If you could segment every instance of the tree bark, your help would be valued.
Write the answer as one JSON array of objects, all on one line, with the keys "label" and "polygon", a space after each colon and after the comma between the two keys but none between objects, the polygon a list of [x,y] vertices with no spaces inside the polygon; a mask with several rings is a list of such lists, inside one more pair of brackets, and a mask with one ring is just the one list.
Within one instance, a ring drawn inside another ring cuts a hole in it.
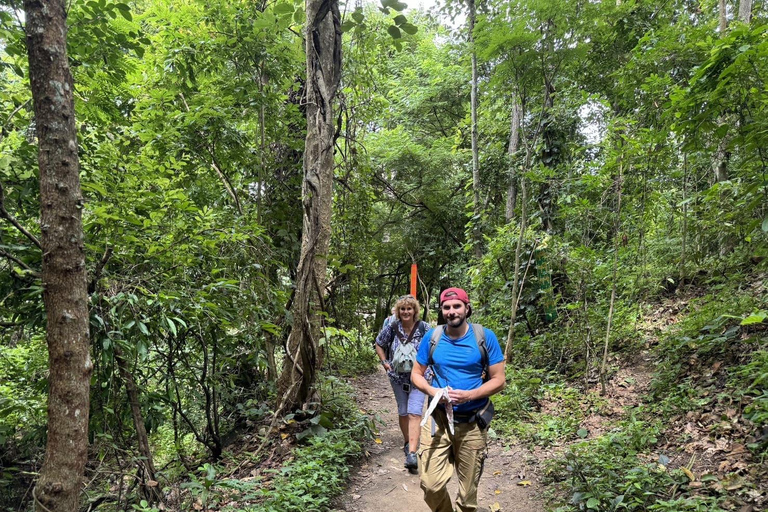
[{"label": "tree bark", "polygon": [[62,0],[24,0],[30,80],[38,141],[38,159],[40,174],[42,269],[43,298],[47,317],[47,340],[49,360],[48,426],[45,459],[33,493],[36,510],[43,512],[70,512],[78,509],[84,468],[87,461],[90,375],[93,367],[90,356],[85,253],[81,214],[83,203],[80,187],[72,77],[68,63],[66,49],[66,3]]},{"label": "tree bark", "polygon": [[474,29],[476,21],[476,7],[475,0],[467,0],[469,12],[468,23],[468,38],[471,49],[471,130],[472,163],[474,215],[472,224],[473,228],[473,241],[475,258],[480,259],[482,256],[482,248],[481,215],[482,211],[480,197],[480,181],[477,114],[478,80],[477,59],[477,54],[474,45]]},{"label": "tree bark", "polygon": [[739,20],[748,25],[751,21],[752,0],[740,0],[739,5]]},{"label": "tree bark", "polygon": [[331,211],[334,159],[334,125],[333,104],[339,84],[341,68],[341,33],[338,0],[306,0],[307,27],[306,42],[307,74],[306,100],[307,130],[304,160],[304,175],[302,198],[304,210],[301,254],[297,270],[295,299],[292,310],[293,316],[292,328],[286,344],[286,354],[282,373],[278,382],[280,395],[277,411],[283,412],[301,407],[313,394],[319,354],[317,342],[320,324],[318,312],[323,309],[323,299],[326,277],[327,260],[331,231]]},{"label": "tree bark", "polygon": [[517,94],[513,94],[512,101],[512,109],[510,133],[508,152],[510,163],[510,179],[507,192],[505,217],[508,224],[514,219],[514,212],[517,200],[517,174],[515,166],[515,160],[520,144],[520,127],[522,115],[520,102]]},{"label": "tree bark", "polygon": [[520,273],[520,265],[522,252],[522,248],[527,227],[527,209],[528,197],[525,177],[521,177],[521,208],[520,229],[515,254],[515,263],[512,293],[512,298],[511,315],[507,338],[505,346],[505,358],[508,363],[512,361],[514,345],[516,317],[519,303]]},{"label": "tree bark", "polygon": [[719,18],[719,29],[720,37],[724,36],[727,28],[726,5],[726,0],[719,0],[718,4]]}]

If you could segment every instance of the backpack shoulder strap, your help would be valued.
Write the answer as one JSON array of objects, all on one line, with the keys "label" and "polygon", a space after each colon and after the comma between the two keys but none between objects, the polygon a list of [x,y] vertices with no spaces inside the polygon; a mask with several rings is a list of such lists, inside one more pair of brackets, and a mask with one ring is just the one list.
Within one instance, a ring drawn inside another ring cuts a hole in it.
[{"label": "backpack shoulder strap", "polygon": [[421,339],[429,328],[429,326],[426,322],[422,321],[421,320],[418,327],[420,340]]},{"label": "backpack shoulder strap", "polygon": [[388,359],[392,360],[392,346],[397,335],[399,320],[395,319],[388,325],[391,329],[391,333],[387,348],[387,355]]},{"label": "backpack shoulder strap", "polygon": [[489,360],[484,329],[481,324],[471,323],[476,340],[476,341],[481,354],[481,359],[483,371],[484,379],[485,381],[488,377]]},{"label": "backpack shoulder strap", "polygon": [[430,340],[429,356],[428,361],[428,366],[432,366],[434,364],[433,355],[437,345],[439,342],[444,330],[444,325],[437,325],[434,329],[431,335]]}]

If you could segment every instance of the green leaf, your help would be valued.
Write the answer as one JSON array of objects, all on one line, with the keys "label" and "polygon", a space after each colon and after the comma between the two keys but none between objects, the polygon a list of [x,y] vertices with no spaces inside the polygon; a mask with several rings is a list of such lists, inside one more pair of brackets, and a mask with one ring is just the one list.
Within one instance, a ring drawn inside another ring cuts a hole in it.
[{"label": "green leaf", "polygon": [[120,12],[120,13],[123,17],[124,18],[129,21],[132,21],[132,16],[131,11],[129,6],[123,3],[118,3],[114,5]]},{"label": "green leaf", "polygon": [[407,19],[406,16],[405,16],[401,14],[401,15],[396,16],[393,20],[395,24],[399,26],[405,24],[403,23],[407,23]]},{"label": "green leaf", "polygon": [[768,313],[764,311],[759,311],[759,312],[752,314],[741,321],[740,325],[744,326],[749,325],[759,324],[765,321],[766,318],[768,318]]},{"label": "green leaf", "polygon": [[388,32],[393,39],[399,39],[402,37],[400,31],[396,26],[392,25],[387,28]]},{"label": "green leaf", "polygon": [[278,3],[274,8],[274,13],[278,15],[283,15],[292,14],[294,11],[294,6],[289,3]]},{"label": "green leaf", "polygon": [[347,20],[342,23],[341,27],[341,32],[344,33],[355,27],[357,24],[352,20]]},{"label": "green leaf", "polygon": [[418,31],[418,27],[412,24],[408,23],[403,23],[400,27],[403,31],[410,35],[415,35]]},{"label": "green leaf", "polygon": [[177,336],[177,331],[176,326],[173,321],[169,318],[166,317],[166,321],[170,329],[174,336]]},{"label": "green leaf", "polygon": [[593,497],[588,499],[587,503],[587,507],[588,509],[597,510],[599,506],[600,503],[598,499],[597,499]]},{"label": "green leaf", "polygon": [[356,9],[351,15],[352,19],[356,22],[358,23],[362,23],[365,17],[361,9]]},{"label": "green leaf", "polygon": [[762,223],[762,231],[764,232],[768,232],[768,216],[767,214]]}]

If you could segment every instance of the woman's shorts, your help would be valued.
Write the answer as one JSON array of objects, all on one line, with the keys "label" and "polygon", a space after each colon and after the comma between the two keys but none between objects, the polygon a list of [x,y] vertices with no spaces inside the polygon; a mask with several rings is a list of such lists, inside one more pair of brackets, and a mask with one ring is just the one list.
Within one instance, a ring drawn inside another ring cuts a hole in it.
[{"label": "woman's shorts", "polygon": [[398,416],[406,416],[410,414],[422,416],[424,402],[426,395],[415,387],[411,385],[410,392],[403,391],[403,385],[390,380],[395,396],[398,408]]}]

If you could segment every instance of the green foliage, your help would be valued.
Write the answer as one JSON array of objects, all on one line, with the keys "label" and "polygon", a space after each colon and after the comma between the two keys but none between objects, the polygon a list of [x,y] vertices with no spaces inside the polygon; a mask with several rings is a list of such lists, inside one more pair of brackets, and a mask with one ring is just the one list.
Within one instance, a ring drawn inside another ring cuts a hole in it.
[{"label": "green foliage", "polygon": [[650,462],[639,456],[654,447],[661,430],[660,423],[650,424],[630,418],[620,429],[594,440],[578,444],[569,449],[563,457],[548,466],[548,478],[557,483],[569,498],[568,503],[556,509],[561,512],[581,510],[612,511],[616,510],[639,511],[651,510],[720,511],[715,498],[692,496],[688,487],[690,480],[681,469],[672,469],[667,466],[669,458],[663,455],[656,461]]},{"label": "green foliage", "polygon": [[[760,433],[768,423],[768,351],[762,349],[751,353],[747,362],[730,370],[728,387],[747,404],[744,410],[744,417],[754,423],[754,433]],[[756,448],[765,453],[768,449],[768,442],[764,439],[761,444],[756,444],[751,447]]]},{"label": "green foliage", "polygon": [[595,395],[585,394],[578,390],[560,383],[557,374],[553,373],[548,374],[531,368],[519,370],[507,367],[507,386],[504,391],[493,398],[497,414],[494,419],[493,429],[506,441],[521,441],[529,444],[543,446],[559,445],[565,441],[586,437],[590,433],[579,426],[586,415],[600,411],[606,401]]},{"label": "green foliage", "polygon": [[379,360],[369,338],[356,331],[346,331],[339,329],[328,327],[324,329],[325,336],[320,340],[320,345],[325,346],[326,352],[325,366],[329,370],[333,370],[336,375],[349,376],[372,372],[379,366]]}]

